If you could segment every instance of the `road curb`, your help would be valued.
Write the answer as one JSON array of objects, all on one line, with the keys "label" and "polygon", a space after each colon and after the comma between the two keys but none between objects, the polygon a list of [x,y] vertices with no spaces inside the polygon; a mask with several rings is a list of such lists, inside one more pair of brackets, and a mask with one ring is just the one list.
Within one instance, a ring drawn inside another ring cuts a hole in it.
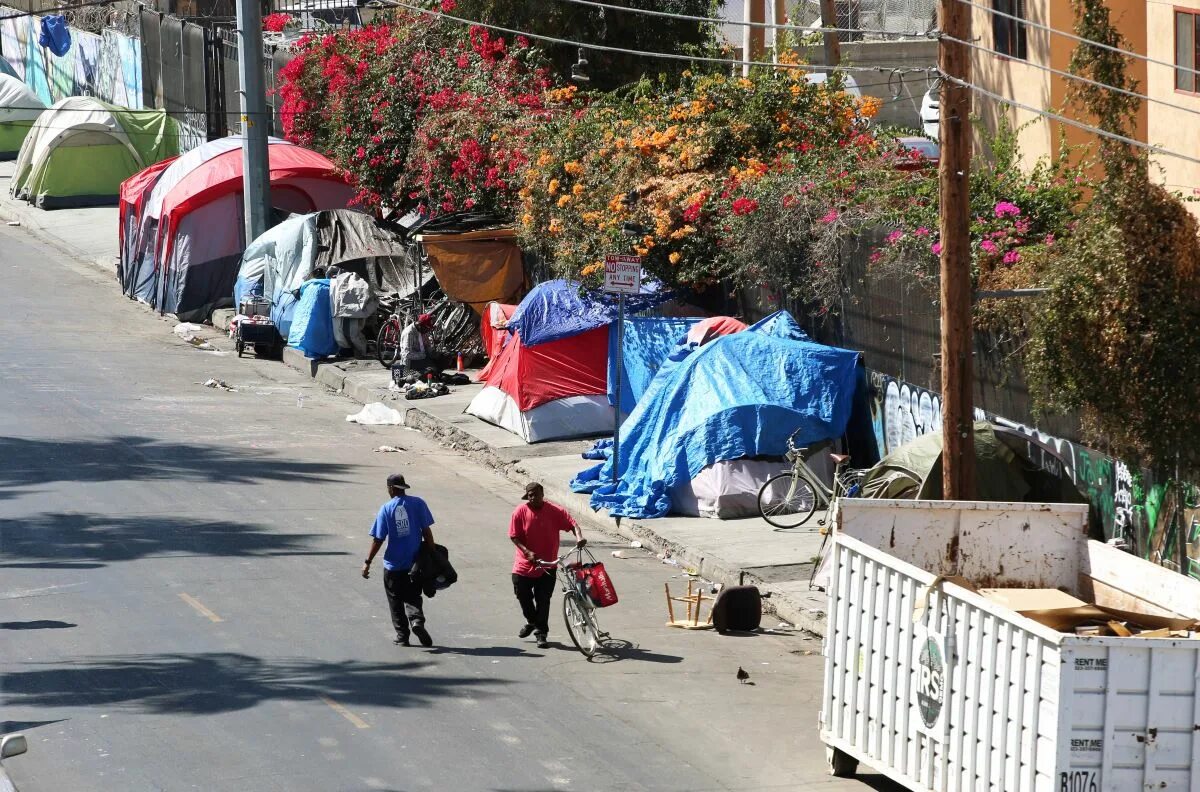
[{"label": "road curb", "polygon": [[[707,557],[694,549],[665,538],[654,529],[653,521],[617,520],[574,505],[578,502],[565,484],[542,481],[548,496],[565,507],[582,524],[590,530],[641,543],[643,548],[660,555],[668,554],[683,568],[694,570],[702,577],[726,585],[735,585],[743,580],[771,596],[764,601],[764,609],[798,628],[823,637],[826,630],[825,613],[780,587],[719,558]],[[322,363],[305,358],[299,351],[289,347],[284,350],[284,363],[360,404],[376,402],[390,403],[404,414],[406,427],[417,430],[474,462],[497,472],[522,487],[534,477],[521,463],[503,455],[491,446],[450,423],[410,403],[398,404],[396,394],[359,382],[353,373],[344,371],[332,363]]]}]

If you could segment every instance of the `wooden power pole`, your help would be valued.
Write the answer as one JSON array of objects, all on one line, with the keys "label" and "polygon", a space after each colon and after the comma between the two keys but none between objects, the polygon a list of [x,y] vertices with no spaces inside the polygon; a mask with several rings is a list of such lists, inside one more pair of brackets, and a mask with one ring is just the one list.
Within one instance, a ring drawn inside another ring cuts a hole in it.
[{"label": "wooden power pole", "polygon": [[[828,74],[832,76],[834,67],[840,66],[840,44],[838,32],[827,31],[823,35],[825,65],[831,68]],[[821,27],[832,28],[839,28],[836,6],[836,0],[820,0]]]},{"label": "wooden power pole", "polygon": [[[948,500],[972,500],[975,496],[975,459],[973,425],[973,349],[969,187],[971,151],[970,89],[947,78],[941,82],[939,191],[940,195],[940,275],[941,365],[943,439],[943,497]],[[971,40],[971,6],[958,0],[940,0],[941,29],[944,35],[939,47],[939,67],[945,76],[970,83],[970,62],[966,46],[945,39]]]}]

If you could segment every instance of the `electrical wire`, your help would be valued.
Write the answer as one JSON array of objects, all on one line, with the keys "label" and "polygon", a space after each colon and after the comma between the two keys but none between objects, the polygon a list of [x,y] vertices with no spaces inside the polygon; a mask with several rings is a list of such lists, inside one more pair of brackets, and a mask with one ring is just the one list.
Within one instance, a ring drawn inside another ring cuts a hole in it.
[{"label": "electrical wire", "polygon": [[1200,165],[1200,158],[1195,157],[1104,130],[1089,124],[1072,119],[1061,114],[1033,107],[988,90],[979,86],[948,75],[943,72],[942,79],[968,89],[1002,103],[1080,129],[1086,132],[1128,144],[1159,155],[1173,157]]},{"label": "electrical wire", "polygon": [[558,1],[626,13],[708,23],[719,25],[733,25],[745,27],[795,31],[811,33],[858,33],[876,35],[921,38],[929,37],[931,34],[911,33],[861,28],[814,27],[782,23],[770,23],[697,16],[647,9],[619,6],[592,0],[558,0]]},{"label": "electrical wire", "polygon": [[713,63],[731,66],[765,66],[806,71],[874,72],[878,73],[897,71],[908,73],[930,73],[936,71],[936,67],[916,67],[879,65],[871,67],[841,66],[832,67],[808,64],[728,59],[708,56],[643,51],[558,38],[476,21],[394,0],[395,7],[404,8],[430,17],[447,19],[462,24],[484,28],[507,34],[550,43],[572,46],[596,51],[701,63]]},{"label": "electrical wire", "polygon": [[[1048,72],[1054,75],[1157,104],[1200,116],[1200,110],[1179,105],[1168,101],[1115,86],[1041,64],[1025,61],[1025,65]],[[1002,56],[1005,54],[996,50],[968,41],[944,35],[940,39],[963,45],[981,52]]]},{"label": "electrical wire", "polygon": [[105,5],[112,5],[118,0],[92,0],[88,2],[77,3],[72,5],[53,9],[44,9],[40,11],[32,12],[22,12],[8,15],[0,16],[0,21],[35,16],[52,15],[66,11],[82,8]]},{"label": "electrical wire", "polygon": [[1067,38],[1074,41],[1144,61],[1152,64],[1164,66],[1176,70],[1200,75],[1200,69],[1191,68],[1155,59],[1139,53],[1123,49],[1085,38],[1063,30],[1029,20],[1019,16],[992,9],[970,0],[956,0],[964,5],[1000,17],[1015,21],[1032,28],[1044,31]]}]

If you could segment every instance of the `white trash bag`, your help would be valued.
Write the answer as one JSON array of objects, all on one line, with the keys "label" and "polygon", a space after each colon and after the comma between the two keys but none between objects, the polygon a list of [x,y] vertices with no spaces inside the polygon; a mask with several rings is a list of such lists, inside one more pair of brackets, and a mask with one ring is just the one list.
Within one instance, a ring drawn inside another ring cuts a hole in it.
[{"label": "white trash bag", "polygon": [[364,406],[357,414],[345,416],[347,421],[366,425],[403,425],[404,417],[402,413],[378,401]]}]

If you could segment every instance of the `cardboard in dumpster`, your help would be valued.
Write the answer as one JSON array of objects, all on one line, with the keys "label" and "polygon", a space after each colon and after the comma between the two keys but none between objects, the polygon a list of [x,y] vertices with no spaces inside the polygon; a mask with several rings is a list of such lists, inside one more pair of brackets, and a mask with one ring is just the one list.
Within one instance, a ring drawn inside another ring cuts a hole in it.
[{"label": "cardboard in dumpster", "polygon": [[[1200,622],[1194,619],[1178,617],[1172,618],[1123,611],[1091,605],[1074,607],[1020,611],[1022,615],[1048,627],[1063,632],[1075,632],[1082,626],[1096,626],[1102,628],[1095,634],[1116,634],[1107,626],[1110,621],[1118,622],[1135,635],[1147,637],[1167,637],[1170,633],[1191,631],[1200,628]],[[1147,635],[1148,631],[1158,632],[1163,630],[1167,632],[1161,635]]]},{"label": "cardboard in dumpster", "polygon": [[989,600],[1018,612],[1049,610],[1085,606],[1087,603],[1059,589],[1035,588],[981,588],[977,593]]}]

